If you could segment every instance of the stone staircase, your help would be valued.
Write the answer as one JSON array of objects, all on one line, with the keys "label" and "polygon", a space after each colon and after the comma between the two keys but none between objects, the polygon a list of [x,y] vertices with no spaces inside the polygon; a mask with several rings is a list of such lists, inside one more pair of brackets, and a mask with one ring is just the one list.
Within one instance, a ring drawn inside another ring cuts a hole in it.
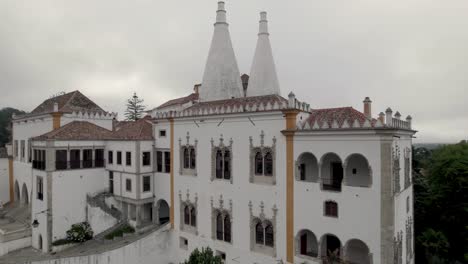
[{"label": "stone staircase", "polygon": [[112,194],[106,193],[100,193],[99,195],[93,196],[87,195],[87,202],[90,206],[94,207],[98,207],[103,211],[107,213],[115,218],[120,222],[122,218],[122,214],[119,210],[115,208],[110,208],[106,203],[104,198],[112,196]]}]

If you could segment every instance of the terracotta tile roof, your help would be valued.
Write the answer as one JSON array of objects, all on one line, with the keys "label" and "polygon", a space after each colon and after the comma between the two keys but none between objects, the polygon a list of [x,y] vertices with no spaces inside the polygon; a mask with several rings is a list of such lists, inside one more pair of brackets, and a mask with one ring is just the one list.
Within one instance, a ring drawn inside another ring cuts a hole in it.
[{"label": "terracotta tile roof", "polygon": [[130,122],[126,121],[121,125],[116,127],[116,131],[113,132],[113,139],[134,140],[153,140],[153,133],[151,119],[150,115],[146,117],[137,121]]},{"label": "terracotta tile roof", "polygon": [[366,120],[368,121],[367,125],[370,127],[374,127],[378,121],[375,119],[370,119],[365,116],[362,112],[358,111],[351,107],[342,107],[340,108],[316,109],[311,110],[310,114],[303,124],[303,128],[306,126],[314,129],[321,128],[346,128],[355,127],[354,124],[358,124],[359,127],[365,127]]},{"label": "terracotta tile roof", "polygon": [[54,103],[58,103],[58,112],[84,112],[105,113],[105,111],[95,103],[84,95],[79,91],[74,91],[69,93],[68,93],[48,99],[46,100],[29,113],[20,117],[24,117],[49,113],[53,112],[54,108]]},{"label": "terracotta tile roof", "polygon": [[156,109],[160,109],[165,108],[171,106],[177,105],[181,105],[186,103],[191,102],[198,100],[199,96],[197,93],[193,93],[185,97],[178,98],[171,100],[168,101],[157,107]]},{"label": "terracotta tile roof", "polygon": [[[196,111],[200,109],[204,109],[209,108],[213,109],[220,108],[224,108],[224,109],[236,107],[238,108],[241,107],[252,109],[260,105],[267,109],[267,104],[271,105],[278,104],[276,105],[287,104],[288,101],[284,98],[278,95],[264,95],[266,96],[261,96],[245,97],[221,100],[202,102],[196,104],[186,109],[188,111]],[[245,112],[249,112],[247,109]]]},{"label": "terracotta tile roof", "polygon": [[153,136],[152,125],[150,121],[150,117],[146,117],[135,122],[131,121],[122,122],[122,125],[114,131],[108,130],[92,123],[85,121],[74,121],[63,126],[58,129],[34,138],[32,140],[111,140],[152,140]]},{"label": "terracotta tile roof", "polygon": [[37,137],[33,138],[33,140],[103,140],[108,139],[112,137],[113,132],[89,122],[83,121],[73,121],[57,129]]}]

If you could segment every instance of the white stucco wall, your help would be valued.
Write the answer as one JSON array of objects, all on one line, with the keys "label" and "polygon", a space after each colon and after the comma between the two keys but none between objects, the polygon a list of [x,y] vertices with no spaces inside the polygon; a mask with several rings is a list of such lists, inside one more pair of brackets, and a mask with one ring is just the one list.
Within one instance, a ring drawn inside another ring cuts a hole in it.
[{"label": "white stucco wall", "polygon": [[98,254],[48,260],[42,261],[29,262],[26,264],[90,264],[101,263],[124,264],[134,263],[137,264],[143,264],[150,263],[157,264],[180,263],[173,260],[179,258],[176,256],[175,247],[176,243],[178,243],[177,238],[174,233],[168,230],[168,225],[158,230],[139,240],[122,247]]},{"label": "white stucco wall", "polygon": [[[176,230],[180,229],[180,206],[179,191],[182,195],[182,200],[186,199],[187,189],[189,193],[193,203],[196,193],[198,197],[198,218],[198,236],[179,230],[178,235],[188,238],[188,250],[180,249],[178,253],[182,258],[177,261],[181,261],[196,247],[210,246],[214,251],[218,250],[226,253],[228,260],[235,259],[239,263],[273,263],[278,259],[285,259],[285,231],[286,227],[285,192],[286,188],[285,167],[286,162],[285,137],[280,133],[285,126],[285,121],[281,112],[263,114],[253,114],[249,116],[255,125],[245,116],[227,116],[205,117],[196,120],[198,127],[193,119],[181,120],[175,120],[174,125],[175,130],[174,139],[175,222]],[[264,210],[266,217],[271,218],[273,213],[273,205],[277,206],[276,257],[257,253],[250,251],[250,219],[249,204],[252,200],[254,213],[257,217],[260,213],[260,203],[264,203]],[[254,146],[260,146],[260,135],[263,129],[265,134],[264,141],[265,146],[272,146],[274,136],[276,140],[276,185],[249,183],[250,170],[250,144],[249,137],[252,137]],[[232,137],[233,142],[232,151],[232,170],[233,184],[225,180],[217,180],[211,181],[211,139],[213,138],[215,147],[219,145],[221,133],[223,135],[224,145],[228,145]],[[219,199],[221,194],[223,196],[224,208],[229,209],[231,199],[233,208],[232,223],[232,243],[226,243],[212,239],[211,202],[212,198],[215,207],[219,207]],[[197,176],[179,174],[180,165],[179,137],[182,144],[186,144],[188,131],[190,138],[189,143],[193,144],[197,139]],[[156,139],[156,148],[169,147],[164,139]],[[156,126],[166,127],[162,122]]]},{"label": "white stucco wall", "polygon": [[108,214],[98,207],[93,207],[89,205],[87,206],[88,214],[88,221],[91,226],[95,236],[117,224],[118,221],[112,216]]},{"label": "white stucco wall", "polygon": [[4,204],[8,202],[9,202],[10,198],[9,192],[9,178],[8,163],[8,159],[6,158],[2,158],[4,159],[0,159],[0,204]]},{"label": "white stucco wall", "polygon": [[13,240],[8,242],[0,243],[0,256],[2,256],[8,254],[8,253],[13,251],[31,246],[31,238],[29,237],[25,237],[27,238],[16,239],[18,240]]},{"label": "white stucco wall", "polygon": [[106,175],[104,169],[100,168],[101,169],[90,169],[74,170],[54,172],[52,176],[53,180],[52,185],[53,192],[52,201],[53,222],[52,235],[54,241],[65,237],[66,231],[70,228],[72,224],[82,222],[86,220],[86,195],[101,192],[107,189]]}]

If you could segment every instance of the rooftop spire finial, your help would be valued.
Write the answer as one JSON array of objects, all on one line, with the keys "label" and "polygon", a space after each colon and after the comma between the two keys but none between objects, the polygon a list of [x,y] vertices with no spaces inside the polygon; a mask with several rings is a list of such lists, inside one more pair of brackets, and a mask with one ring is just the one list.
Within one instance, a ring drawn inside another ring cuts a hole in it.
[{"label": "rooftop spire finial", "polygon": [[260,14],[259,28],[259,32],[258,35],[263,35],[261,34],[269,35],[268,28],[267,12],[263,11]]},{"label": "rooftop spire finial", "polygon": [[258,39],[253,61],[251,69],[247,91],[247,96],[276,95],[280,95],[280,89],[274,61],[269,36],[267,14],[266,12],[261,12],[260,15]]},{"label": "rooftop spire finial", "polygon": [[218,8],[217,13],[215,26],[217,24],[227,24],[226,16],[225,3],[223,1],[219,1],[218,4]]},{"label": "rooftop spire finial", "polygon": [[201,102],[206,101],[221,100],[235,98],[239,98],[243,92],[241,79],[229,32],[229,26],[226,19],[225,3],[223,1],[219,1],[216,17],[216,22],[214,25],[214,32],[204,72],[202,83],[199,89],[199,99]]}]

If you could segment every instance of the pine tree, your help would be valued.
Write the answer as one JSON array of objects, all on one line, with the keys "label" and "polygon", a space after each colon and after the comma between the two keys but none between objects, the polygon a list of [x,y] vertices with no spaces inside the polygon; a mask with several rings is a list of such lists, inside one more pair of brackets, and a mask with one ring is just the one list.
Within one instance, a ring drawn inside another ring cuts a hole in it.
[{"label": "pine tree", "polygon": [[131,99],[130,97],[127,101],[127,108],[124,114],[126,118],[126,120],[131,121],[137,121],[137,120],[142,118],[144,110],[145,110],[145,106],[142,104],[144,100],[139,98],[136,94],[135,92]]}]

